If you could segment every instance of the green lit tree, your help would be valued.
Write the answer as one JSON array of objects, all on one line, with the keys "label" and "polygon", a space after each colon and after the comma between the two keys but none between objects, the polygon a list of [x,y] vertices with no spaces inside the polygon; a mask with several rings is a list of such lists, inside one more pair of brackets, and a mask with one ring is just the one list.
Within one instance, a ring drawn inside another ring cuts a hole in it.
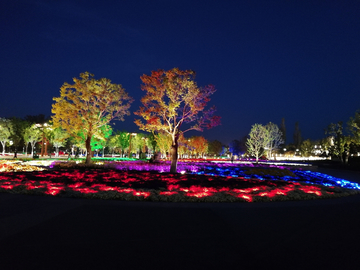
[{"label": "green lit tree", "polygon": [[5,149],[6,143],[10,141],[10,138],[13,133],[13,126],[10,120],[9,119],[1,118],[0,119],[0,141],[2,145],[3,149],[2,155],[5,155]]},{"label": "green lit tree", "polygon": [[35,125],[37,124],[34,124],[29,127],[25,128],[24,133],[24,140],[26,144],[26,153],[27,151],[28,144],[32,145],[31,146],[31,155],[33,156],[36,143],[40,141],[42,137],[42,131]]}]

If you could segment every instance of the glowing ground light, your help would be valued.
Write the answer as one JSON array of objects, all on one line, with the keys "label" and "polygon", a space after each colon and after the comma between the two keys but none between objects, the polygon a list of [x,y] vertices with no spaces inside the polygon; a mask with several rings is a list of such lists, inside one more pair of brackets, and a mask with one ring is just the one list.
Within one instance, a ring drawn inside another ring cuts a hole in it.
[{"label": "glowing ground light", "polygon": [[217,194],[241,199],[242,201],[251,202],[259,198],[268,198],[271,200],[276,197],[283,196],[288,196],[291,192],[296,191],[306,193],[315,196],[321,196],[327,194],[333,194],[334,187],[324,187],[323,189],[318,186],[296,182],[273,181],[252,179],[240,177],[236,178],[228,177],[188,175],[125,171],[103,170],[71,170],[69,171],[59,171],[37,172],[23,174],[15,173],[8,173],[0,175],[0,188],[7,190],[13,189],[23,186],[28,190],[42,192],[53,196],[66,193],[70,191],[85,194],[98,194],[104,192],[114,192],[118,194],[125,194],[146,199],[155,197],[180,196],[199,199],[216,196]]},{"label": "glowing ground light", "polygon": [[[214,197],[218,195],[239,198],[243,201],[250,202],[255,201],[259,198],[267,198],[271,200],[277,197],[288,196],[295,191],[317,196],[333,194],[336,186],[351,189],[360,189],[359,184],[318,173],[296,170],[287,170],[281,166],[243,166],[227,164],[219,164],[215,166],[207,163],[188,164],[184,163],[179,165],[181,174],[162,173],[169,164],[152,164],[141,162],[126,162],[120,164],[116,163],[115,167],[120,167],[122,171],[107,169],[69,169],[39,172],[19,173],[8,172],[0,174],[0,189],[11,190],[23,187],[30,191],[42,192],[54,196],[64,194],[70,191],[85,194],[99,194],[110,192],[148,199],[172,196],[179,196],[198,199]],[[312,184],[323,184],[323,188]],[[268,175],[269,171],[276,175]]]}]

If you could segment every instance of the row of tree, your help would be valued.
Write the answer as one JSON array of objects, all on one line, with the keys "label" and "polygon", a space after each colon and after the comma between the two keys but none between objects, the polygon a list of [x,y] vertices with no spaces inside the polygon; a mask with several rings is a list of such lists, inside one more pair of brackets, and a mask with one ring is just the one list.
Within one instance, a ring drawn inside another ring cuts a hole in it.
[{"label": "row of tree", "polygon": [[[162,70],[154,71],[149,75],[141,75],[141,89],[146,92],[141,100],[142,106],[134,113],[142,118],[135,121],[141,130],[156,134],[168,134],[171,139],[171,166],[170,171],[174,173],[177,171],[177,165],[179,141],[185,132],[192,130],[201,131],[205,128],[210,128],[220,124],[220,117],[214,115],[215,107],[205,110],[211,95],[216,91],[214,86],[198,87],[195,81],[195,72],[190,70],[181,71],[177,68],[166,71]],[[54,128],[61,128],[75,138],[84,139],[86,151],[86,163],[91,163],[91,144],[92,138],[104,139],[102,128],[107,126],[113,120],[119,120],[123,121],[125,116],[130,114],[129,108],[133,100],[119,84],[113,84],[108,78],[95,79],[93,74],[86,72],[80,74],[80,78],[73,78],[74,84],[65,83],[60,89],[60,97],[55,97],[52,108]]]},{"label": "row of tree", "polygon": [[300,155],[304,157],[308,157],[313,155],[331,157],[336,157],[343,163],[348,163],[349,158],[352,154],[357,156],[360,152],[360,112],[356,112],[354,116],[349,118],[345,129],[342,121],[329,124],[325,130],[325,136],[323,139],[316,141],[308,140],[302,140],[301,133],[298,122],[295,125],[295,129],[293,137],[293,143],[285,145],[286,137],[285,121],[283,118],[280,130],[277,125],[272,123],[271,122],[264,126],[260,124],[254,124],[247,138],[245,138],[246,142],[246,153],[255,157],[257,162],[260,156],[265,155],[272,160],[274,153]]},{"label": "row of tree", "polygon": [[[12,146],[15,154],[21,147],[24,153],[28,153],[29,146],[32,157],[37,145],[42,155],[47,155],[47,152],[54,152],[55,156],[59,156],[60,149],[74,155],[78,152],[86,154],[85,139],[84,133],[81,130],[76,137],[68,133],[63,129],[54,127],[50,120],[42,115],[36,116],[28,116],[24,119],[14,118],[0,118],[0,140],[2,147],[2,153],[5,154],[6,147]],[[113,132],[111,126],[105,124],[92,138],[90,144],[92,153],[96,152],[104,154],[105,148],[113,155],[117,154],[123,157],[135,154],[139,156],[146,153],[150,155],[156,153],[160,152],[162,156],[168,158],[171,151],[172,139],[170,135],[163,132],[147,133],[132,133],[124,131]],[[220,155],[222,149],[222,145],[219,141],[209,142],[202,136],[193,136],[187,139],[182,135],[179,139],[179,152],[180,157],[203,157],[206,155]]]}]

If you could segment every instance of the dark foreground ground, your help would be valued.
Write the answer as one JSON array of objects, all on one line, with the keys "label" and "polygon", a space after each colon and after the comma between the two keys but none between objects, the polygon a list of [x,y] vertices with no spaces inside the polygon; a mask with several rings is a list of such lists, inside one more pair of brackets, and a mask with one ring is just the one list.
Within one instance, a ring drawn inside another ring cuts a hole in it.
[{"label": "dark foreground ground", "polygon": [[[108,201],[20,195],[0,193],[0,269],[191,269],[359,269],[360,239],[360,195],[329,200],[265,203],[196,203],[163,203]],[[338,177],[347,175],[347,180],[360,181],[359,172],[343,172],[327,169]]]}]

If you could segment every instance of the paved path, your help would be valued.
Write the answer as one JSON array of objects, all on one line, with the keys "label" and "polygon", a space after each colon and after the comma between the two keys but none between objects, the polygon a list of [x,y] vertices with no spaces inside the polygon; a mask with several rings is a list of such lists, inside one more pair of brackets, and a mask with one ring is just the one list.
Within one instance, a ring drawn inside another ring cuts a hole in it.
[{"label": "paved path", "polygon": [[339,199],[289,202],[261,203],[196,203],[163,203],[108,201],[20,195],[0,193],[0,269],[176,269],[280,269],[359,269],[358,263],[360,251],[360,196],[353,196]]}]

